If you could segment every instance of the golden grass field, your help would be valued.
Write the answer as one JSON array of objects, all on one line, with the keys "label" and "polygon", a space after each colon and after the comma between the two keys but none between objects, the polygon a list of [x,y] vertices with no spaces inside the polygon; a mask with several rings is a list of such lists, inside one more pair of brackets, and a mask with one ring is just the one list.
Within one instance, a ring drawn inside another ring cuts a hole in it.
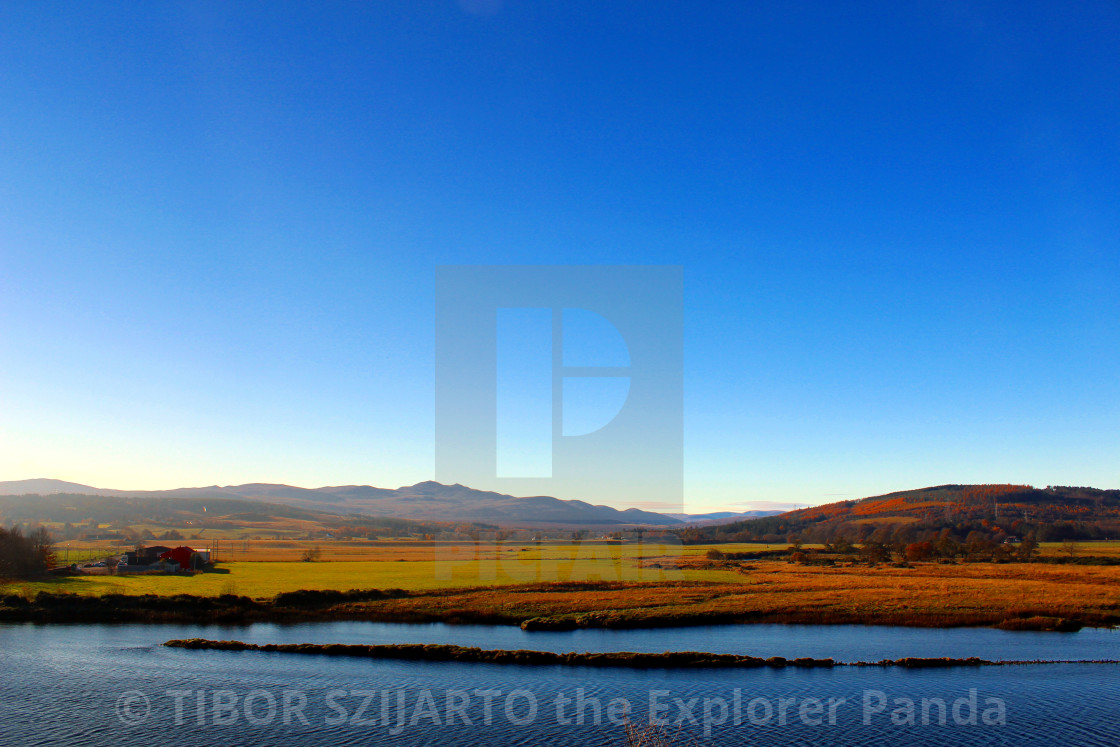
[{"label": "golden grass field", "polygon": [[[266,599],[284,591],[367,588],[395,588],[417,590],[567,581],[735,580],[740,575],[731,570],[679,569],[672,566],[681,558],[701,557],[708,547],[683,547],[675,545],[604,543],[517,545],[435,543],[431,542],[347,542],[317,543],[322,553],[318,562],[302,562],[298,559],[311,544],[284,541],[262,541],[245,548],[240,541],[234,553],[223,549],[221,557],[246,557],[251,559],[218,562],[217,571],[190,575],[109,574],[59,578],[38,582],[0,584],[0,593],[47,591],[89,594],[190,594],[208,596],[231,593]],[[649,567],[640,561],[652,558],[662,561],[664,568]]]},{"label": "golden grass field", "polygon": [[[598,614],[662,624],[690,616],[733,617],[792,621],[875,622],[911,624],[993,624],[1009,618],[1041,615],[1101,622],[1120,614],[1120,566],[964,563],[956,565],[920,563],[911,568],[852,566],[821,567],[792,564],[778,558],[725,564],[704,559],[711,546],[729,553],[768,549],[763,545],[692,546],[587,542],[580,544],[450,544],[414,541],[318,543],[322,553],[319,563],[294,560],[308,547],[307,543],[272,541],[241,546],[244,559],[219,562],[217,571],[190,575],[96,575],[0,585],[0,593],[68,592],[88,595],[137,594],[217,596],[230,593],[264,599],[295,590],[402,589],[420,594],[368,604],[374,614],[387,618],[413,619],[434,618],[449,609],[488,614],[506,620]],[[1084,555],[1116,555],[1119,543],[1083,543],[1077,550]],[[577,587],[552,584],[559,581],[600,582]],[[1062,549],[1056,545],[1045,548],[1048,555]]]}]

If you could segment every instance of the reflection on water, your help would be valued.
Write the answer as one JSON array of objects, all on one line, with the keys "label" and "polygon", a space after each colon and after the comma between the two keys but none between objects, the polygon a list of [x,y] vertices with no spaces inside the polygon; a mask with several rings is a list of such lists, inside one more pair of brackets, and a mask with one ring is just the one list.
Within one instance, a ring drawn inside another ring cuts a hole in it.
[{"label": "reflection on water", "polygon": [[0,744],[191,744],[391,745],[623,744],[624,722],[648,723],[651,714],[668,720],[663,729],[681,744],[1116,744],[1120,736],[1113,705],[1120,692],[1120,667],[1111,665],[1057,665],[911,671],[878,668],[652,671],[371,661],[339,658],[164,649],[159,642],[182,637],[236,638],[252,642],[453,643],[498,648],[661,651],[687,649],[768,656],[831,656],[843,660],[928,656],[1076,659],[1120,658],[1120,632],[1095,630],[1072,634],[1010,633],[991,630],[937,630],[802,626],[730,626],[642,631],[575,631],[568,633],[525,633],[515,628],[384,625],[368,623],[256,625],[238,628],[190,626],[0,626]]}]

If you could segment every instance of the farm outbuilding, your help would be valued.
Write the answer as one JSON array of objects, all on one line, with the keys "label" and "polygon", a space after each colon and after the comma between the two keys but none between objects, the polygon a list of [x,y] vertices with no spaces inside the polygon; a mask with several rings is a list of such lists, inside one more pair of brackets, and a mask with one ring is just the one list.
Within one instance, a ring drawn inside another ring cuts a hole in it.
[{"label": "farm outbuilding", "polygon": [[172,550],[172,548],[164,546],[143,547],[138,551],[130,551],[125,554],[126,562],[127,566],[147,566],[155,563],[161,558],[163,554]]},{"label": "farm outbuilding", "polygon": [[202,560],[192,548],[184,546],[180,546],[163,553],[159,556],[162,559],[177,563],[182,570],[190,570],[202,564]]}]

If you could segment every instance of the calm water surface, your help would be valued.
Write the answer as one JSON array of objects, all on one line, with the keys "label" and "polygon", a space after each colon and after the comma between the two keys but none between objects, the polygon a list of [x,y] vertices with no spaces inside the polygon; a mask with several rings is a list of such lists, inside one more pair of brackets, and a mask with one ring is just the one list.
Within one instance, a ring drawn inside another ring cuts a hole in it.
[{"label": "calm water surface", "polygon": [[669,720],[662,729],[674,744],[932,744],[1119,744],[1120,666],[1083,664],[914,671],[872,668],[671,671],[384,662],[325,657],[165,649],[159,643],[181,637],[233,638],[253,642],[439,643],[561,651],[657,651],[686,649],[757,655],[832,657],[847,661],[914,656],[977,656],[1006,659],[1120,659],[1120,631],[1093,630],[1070,634],[1014,633],[983,629],[933,630],[852,626],[722,626],[644,631],[525,632],[508,627],[321,623],[287,626],[264,624],[240,627],[112,625],[0,625],[0,745],[166,744],[171,745],[511,745],[624,744],[625,720],[647,725],[652,715]]}]

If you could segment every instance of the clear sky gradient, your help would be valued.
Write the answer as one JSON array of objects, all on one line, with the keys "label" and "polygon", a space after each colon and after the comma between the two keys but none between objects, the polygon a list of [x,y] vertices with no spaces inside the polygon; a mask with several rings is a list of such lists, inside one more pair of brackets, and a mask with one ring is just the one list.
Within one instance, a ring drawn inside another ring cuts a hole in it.
[{"label": "clear sky gradient", "polygon": [[151,488],[251,482],[411,484],[433,475],[433,272],[438,264],[680,264],[685,276],[685,460],[688,509],[736,508],[751,502],[817,503],[945,482],[1016,482],[1120,487],[1120,9],[1116,2],[715,3],[488,0],[349,3],[3,3],[0,7],[0,479],[53,477],[109,487]]}]

